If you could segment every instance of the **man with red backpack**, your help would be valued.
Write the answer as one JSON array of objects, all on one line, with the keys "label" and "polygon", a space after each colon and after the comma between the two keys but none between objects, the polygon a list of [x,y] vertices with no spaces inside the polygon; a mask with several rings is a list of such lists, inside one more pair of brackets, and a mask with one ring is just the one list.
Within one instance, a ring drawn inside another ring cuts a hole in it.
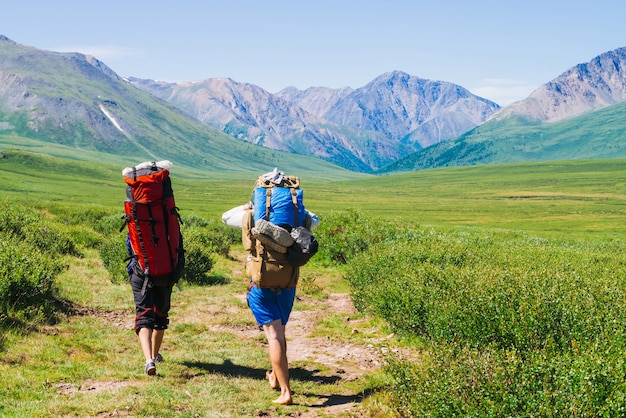
[{"label": "man with red backpack", "polygon": [[146,162],[134,167],[123,170],[123,177],[127,185],[127,198],[124,203],[128,233],[126,242],[130,260],[127,269],[133,293],[136,310],[135,327],[145,359],[144,372],[149,375],[156,375],[156,363],[163,359],[159,351],[161,347],[165,331],[169,324],[169,313],[173,287],[182,275],[184,264],[184,255],[182,235],[180,229],[180,218],[174,199],[169,172],[171,164],[168,160],[158,162]]}]

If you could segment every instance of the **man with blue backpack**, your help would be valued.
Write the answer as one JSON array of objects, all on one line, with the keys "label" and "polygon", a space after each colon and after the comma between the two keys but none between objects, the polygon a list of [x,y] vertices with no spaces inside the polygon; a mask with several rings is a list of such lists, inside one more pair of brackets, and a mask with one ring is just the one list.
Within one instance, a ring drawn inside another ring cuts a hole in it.
[{"label": "man with blue backpack", "polygon": [[[251,203],[243,207],[241,218],[242,240],[244,248],[248,253],[245,264],[249,282],[247,297],[247,302],[259,328],[265,331],[272,370],[265,372],[271,388],[280,390],[280,396],[272,402],[286,406],[292,403],[292,391],[290,386],[285,329],[294,304],[300,268],[317,252],[317,242],[309,230],[319,220],[304,208],[303,194],[298,177],[285,175],[276,169],[258,178],[253,191]],[[229,222],[234,212],[232,210],[224,214],[223,221],[228,224],[238,226],[239,219],[233,223]]]}]

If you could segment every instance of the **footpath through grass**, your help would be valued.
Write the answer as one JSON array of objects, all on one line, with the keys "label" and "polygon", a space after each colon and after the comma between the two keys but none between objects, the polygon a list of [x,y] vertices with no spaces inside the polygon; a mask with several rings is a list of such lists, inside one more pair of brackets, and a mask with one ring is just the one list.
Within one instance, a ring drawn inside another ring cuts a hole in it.
[{"label": "footpath through grass", "polygon": [[[60,297],[71,302],[57,324],[15,326],[4,332],[0,360],[0,416],[21,417],[79,416],[188,417],[220,417],[285,416],[316,411],[314,416],[323,416],[329,398],[342,409],[371,408],[363,398],[385,383],[381,373],[375,367],[356,376],[348,372],[355,366],[349,359],[339,360],[342,366],[333,368],[314,358],[291,362],[295,405],[276,408],[270,401],[278,395],[268,387],[264,372],[270,368],[264,335],[255,325],[245,301],[245,281],[242,277],[240,259],[219,258],[211,276],[217,284],[200,286],[183,283],[182,291],[174,290],[170,329],[166,333],[162,354],[166,360],[159,364],[157,377],[143,374],[143,361],[138,342],[132,330],[134,311],[131,289],[127,283],[112,284],[96,252],[90,251],[81,259],[67,259],[71,267],[58,278]],[[381,341],[380,323],[353,313],[339,313],[328,310],[326,300],[331,293],[345,293],[347,288],[335,272],[319,266],[304,272],[295,312],[310,312],[306,325],[309,335],[318,335],[316,351],[331,353],[343,344],[367,346]],[[288,326],[288,344],[297,344],[289,336],[301,331]]]}]

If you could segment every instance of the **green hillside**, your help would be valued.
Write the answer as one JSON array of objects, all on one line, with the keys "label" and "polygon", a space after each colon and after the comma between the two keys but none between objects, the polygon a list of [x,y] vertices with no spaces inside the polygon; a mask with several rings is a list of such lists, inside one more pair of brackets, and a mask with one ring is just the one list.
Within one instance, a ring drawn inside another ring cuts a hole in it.
[{"label": "green hillside", "polygon": [[482,125],[454,140],[437,144],[417,152],[381,170],[379,174],[420,170],[428,168],[517,162],[607,158],[626,158],[626,120],[623,116],[626,112],[626,103],[621,103],[610,107],[557,123],[544,123],[530,122],[517,118],[490,121]]},{"label": "green hillside", "polygon": [[239,140],[186,115],[176,108],[128,83],[99,61],[81,54],[49,52],[25,46],[0,38],[0,150],[16,148],[67,158],[124,165],[145,161],[168,159],[177,166],[205,172],[254,173],[267,171],[279,166],[284,171],[325,172],[330,177],[348,177],[359,176],[347,170],[315,158],[275,151]]}]

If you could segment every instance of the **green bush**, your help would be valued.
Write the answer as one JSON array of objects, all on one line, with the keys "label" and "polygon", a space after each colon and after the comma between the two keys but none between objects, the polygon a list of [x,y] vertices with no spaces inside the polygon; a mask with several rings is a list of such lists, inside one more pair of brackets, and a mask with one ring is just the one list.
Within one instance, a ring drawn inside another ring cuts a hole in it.
[{"label": "green bush", "polygon": [[125,226],[125,217],[122,212],[117,214],[111,214],[103,216],[94,223],[94,229],[98,232],[106,237],[115,235],[124,230]]},{"label": "green bush", "polygon": [[214,265],[214,261],[211,254],[212,248],[208,243],[209,239],[206,234],[205,230],[201,228],[189,228],[184,230],[185,264],[184,272],[182,278],[189,283],[196,284],[210,284],[210,272]]},{"label": "green bush", "polygon": [[51,253],[37,251],[28,243],[11,237],[5,233],[0,233],[0,317],[12,316],[16,314],[32,319],[43,316],[45,320],[52,312],[51,302],[54,298],[54,280],[64,267]]},{"label": "green bush", "polygon": [[62,255],[80,255],[67,229],[47,219],[41,214],[33,209],[22,206],[18,204],[9,204],[5,202],[0,213],[0,231],[8,234],[18,240],[24,241],[35,247],[37,250]]},{"label": "green bush", "polygon": [[70,225],[81,225],[92,226],[97,225],[101,218],[111,215],[111,210],[105,207],[84,205],[75,206],[63,204],[55,204],[49,203],[46,208],[52,213],[59,224]]},{"label": "green bush", "polygon": [[370,247],[378,243],[395,239],[400,231],[398,227],[392,224],[376,220],[365,218],[359,210],[350,209],[343,212],[333,212],[323,218],[319,225],[313,231],[319,243],[319,250],[314,259],[328,265],[345,264]]},{"label": "green bush", "polygon": [[104,237],[99,233],[94,230],[92,226],[84,225],[75,225],[69,227],[67,233],[70,240],[79,248],[92,248],[96,249],[100,247],[104,240]]},{"label": "green bush", "polygon": [[128,275],[126,267],[128,263],[127,259],[128,255],[125,239],[127,235],[118,234],[117,238],[111,238],[103,239],[102,243],[99,248],[99,252],[104,266],[108,272],[111,280],[114,283],[122,283],[128,280]]},{"label": "green bush", "polygon": [[410,238],[378,245],[354,260],[349,266],[346,276],[351,285],[357,308],[371,310],[387,320],[397,331],[424,336],[438,341],[461,342],[472,345],[497,345],[502,348],[514,348],[523,352],[542,348],[547,344],[553,344],[560,348],[568,347],[571,340],[588,341],[604,331],[608,323],[626,319],[626,288],[615,272],[623,270],[622,250],[608,249],[565,246],[559,244],[529,243],[525,238],[496,233],[472,238],[470,242],[462,235],[412,231]]},{"label": "green bush", "polygon": [[189,215],[182,216],[183,226],[183,232],[186,237],[188,231],[193,234],[194,238],[199,240],[213,252],[225,257],[229,257],[229,252],[231,245],[240,241],[241,237],[241,231],[214,221],[205,219],[193,213]]},{"label": "green bush", "polygon": [[623,377],[626,372],[622,351],[624,337],[623,332],[614,337],[607,336],[594,347],[565,351],[535,350],[522,356],[517,350],[503,350],[492,347],[473,348],[446,344],[433,344],[421,364],[395,359],[389,361],[386,371],[393,376],[394,384],[390,393],[396,410],[402,417],[448,416],[503,417],[529,417],[533,416],[552,417],[610,417],[623,416],[626,412],[626,389],[623,384]]},{"label": "green bush", "polygon": [[80,256],[80,253],[72,240],[71,235],[66,228],[63,228],[48,221],[41,221],[36,223],[24,226],[22,231],[24,239],[40,251],[49,252],[61,255],[69,255]]},{"label": "green bush", "polygon": [[443,232],[409,228],[396,239],[380,242],[350,261],[346,273],[356,308],[381,316],[400,334],[418,336],[428,351],[423,365],[400,361],[391,362],[388,371],[397,382],[392,393],[400,416],[623,416],[626,408],[626,390],[622,382],[626,369],[623,353],[626,316],[625,245],[619,242],[558,242],[507,232]]},{"label": "green bush", "polygon": [[10,234],[18,238],[23,238],[25,226],[38,224],[43,219],[43,215],[37,212],[33,209],[27,208],[18,204],[13,204],[5,200],[0,208],[0,231]]}]

